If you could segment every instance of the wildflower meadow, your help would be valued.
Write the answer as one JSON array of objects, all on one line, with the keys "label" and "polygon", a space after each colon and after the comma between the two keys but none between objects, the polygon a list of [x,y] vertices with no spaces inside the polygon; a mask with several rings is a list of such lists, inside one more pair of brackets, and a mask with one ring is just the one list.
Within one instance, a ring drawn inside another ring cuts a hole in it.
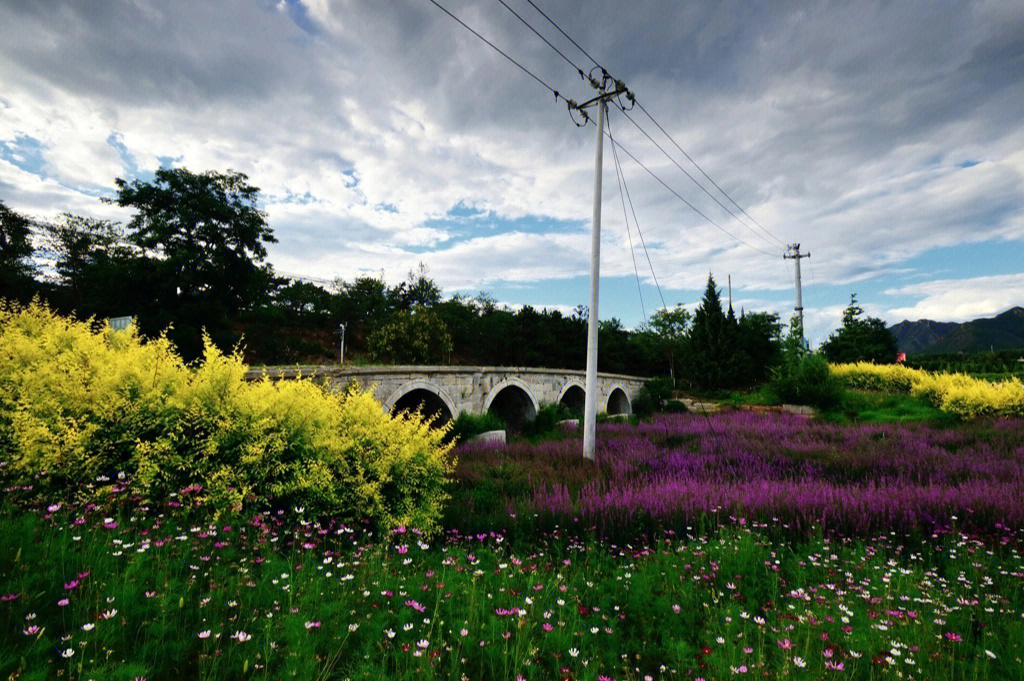
[{"label": "wildflower meadow", "polygon": [[[311,385],[296,389],[238,382],[234,362],[216,355],[197,365],[170,364],[149,380],[129,356],[145,356],[143,342],[56,322],[38,309],[0,335],[5,392],[0,401],[0,677],[10,679],[470,679],[630,681],[653,679],[1024,679],[1024,421],[990,417],[944,424],[838,424],[782,413],[661,414],[646,421],[600,425],[596,462],[583,460],[576,431],[563,431],[535,442],[445,444],[415,416],[386,416],[361,391],[321,398]],[[104,404],[126,398],[102,362],[119,362],[130,393],[147,397],[127,418]],[[315,401],[312,424],[302,419],[301,394]],[[140,348],[104,355],[104,344],[131,342]],[[32,333],[49,343],[50,352],[32,354]],[[287,414],[272,419],[271,402]],[[331,487],[359,484],[358,493]]]}]

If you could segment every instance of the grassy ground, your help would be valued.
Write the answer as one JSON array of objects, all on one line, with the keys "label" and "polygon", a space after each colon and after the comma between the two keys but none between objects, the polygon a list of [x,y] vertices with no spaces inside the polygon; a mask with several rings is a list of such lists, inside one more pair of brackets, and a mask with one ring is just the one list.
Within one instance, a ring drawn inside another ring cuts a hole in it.
[{"label": "grassy ground", "polygon": [[957,416],[943,411],[932,405],[927,399],[917,396],[853,391],[847,389],[839,408],[821,415],[823,419],[834,422],[890,423],[925,422],[947,425],[955,425],[959,420]]},{"label": "grassy ground", "polygon": [[[931,404],[927,399],[918,396],[847,390],[839,406],[820,415],[826,421],[838,423],[888,423],[929,422],[942,425],[955,425],[959,419],[954,415],[944,412]],[[765,386],[753,391],[730,393],[722,399],[721,404],[735,408],[757,405],[772,406],[780,404],[778,400]]]}]

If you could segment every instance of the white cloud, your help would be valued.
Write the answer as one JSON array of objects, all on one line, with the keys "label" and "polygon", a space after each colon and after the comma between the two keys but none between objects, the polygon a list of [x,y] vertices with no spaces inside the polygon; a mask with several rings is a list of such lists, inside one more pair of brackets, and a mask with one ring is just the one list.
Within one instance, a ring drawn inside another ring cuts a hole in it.
[{"label": "white cloud", "polygon": [[[131,170],[152,171],[165,158],[192,169],[239,169],[264,191],[270,221],[280,242],[270,250],[272,262],[283,270],[327,278],[385,271],[394,280],[423,260],[445,288],[477,289],[491,282],[557,282],[586,272],[592,191],[594,128],[576,129],[548,93],[428,3],[307,0],[301,6],[244,0],[209,2],[36,3],[16,0],[0,7],[0,52],[5,74],[0,100],[0,145],[25,137],[39,142],[42,177],[6,162],[0,166],[0,198],[16,209],[43,216],[63,211],[113,215],[94,195]],[[1024,82],[1017,76],[1024,9],[1005,3],[816,7],[649,2],[627,12],[619,2],[588,5],[593,20],[583,21],[570,7],[553,6],[552,16],[632,87],[644,105],[729,193],[777,236],[811,251],[823,284],[862,281],[906,270],[905,261],[934,247],[993,240],[1024,242]],[[778,245],[738,223],[695,187],[616,111],[612,115],[615,138],[699,209],[766,255],[737,243],[695,214],[627,158],[621,161],[658,279],[665,289],[701,289],[710,270],[750,291],[785,293],[793,286]],[[588,90],[564,63],[497,4],[452,0],[450,9],[569,96],[583,98]],[[603,274],[632,275],[610,149],[605,146]],[[553,234],[485,231],[486,221],[446,225],[445,215],[460,203],[508,220],[532,215],[559,222]],[[641,277],[651,282],[641,247],[635,243]],[[638,109],[630,115],[654,135],[657,131]],[[125,146],[127,161],[107,140],[113,135]],[[714,192],[697,170],[676,158]]]},{"label": "white cloud", "polygon": [[984,276],[965,279],[946,279],[911,285],[885,291],[890,295],[906,295],[922,298],[912,306],[892,309],[887,316],[890,321],[929,319],[936,321],[965,321],[984,316],[991,316],[1021,303],[1024,289],[1024,273]]}]

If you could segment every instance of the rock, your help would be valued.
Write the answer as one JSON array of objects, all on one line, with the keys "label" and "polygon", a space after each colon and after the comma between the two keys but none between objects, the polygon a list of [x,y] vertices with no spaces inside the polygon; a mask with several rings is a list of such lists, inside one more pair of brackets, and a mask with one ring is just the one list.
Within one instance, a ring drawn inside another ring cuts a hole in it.
[{"label": "rock", "polygon": [[481,442],[499,444],[506,444],[506,430],[491,430],[479,434],[469,439],[470,442]]}]

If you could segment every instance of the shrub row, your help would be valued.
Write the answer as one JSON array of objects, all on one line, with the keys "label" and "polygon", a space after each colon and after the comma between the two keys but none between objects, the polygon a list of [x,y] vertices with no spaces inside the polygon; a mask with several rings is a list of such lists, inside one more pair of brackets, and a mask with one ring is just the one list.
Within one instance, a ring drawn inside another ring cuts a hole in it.
[{"label": "shrub row", "polygon": [[965,417],[973,417],[983,415],[1024,416],[1024,384],[1016,377],[996,382],[991,382],[958,373],[932,373],[899,365],[878,365],[862,362],[849,364],[831,365],[831,372],[851,388],[909,394],[924,397],[939,409]]},{"label": "shrub row", "polygon": [[58,495],[69,489],[95,496],[128,478],[150,499],[162,499],[186,490],[217,508],[304,506],[310,512],[346,519],[370,519],[380,526],[410,525],[429,531],[435,528],[446,496],[445,485],[453,466],[442,430],[433,430],[417,415],[388,416],[368,392],[353,389],[342,395],[329,393],[311,381],[245,381],[246,367],[238,355],[223,355],[207,340],[204,357],[193,365],[183,364],[166,338],[145,342],[131,329],[121,332],[57,316],[41,304],[20,308],[0,303],[0,460],[42,494]]}]

